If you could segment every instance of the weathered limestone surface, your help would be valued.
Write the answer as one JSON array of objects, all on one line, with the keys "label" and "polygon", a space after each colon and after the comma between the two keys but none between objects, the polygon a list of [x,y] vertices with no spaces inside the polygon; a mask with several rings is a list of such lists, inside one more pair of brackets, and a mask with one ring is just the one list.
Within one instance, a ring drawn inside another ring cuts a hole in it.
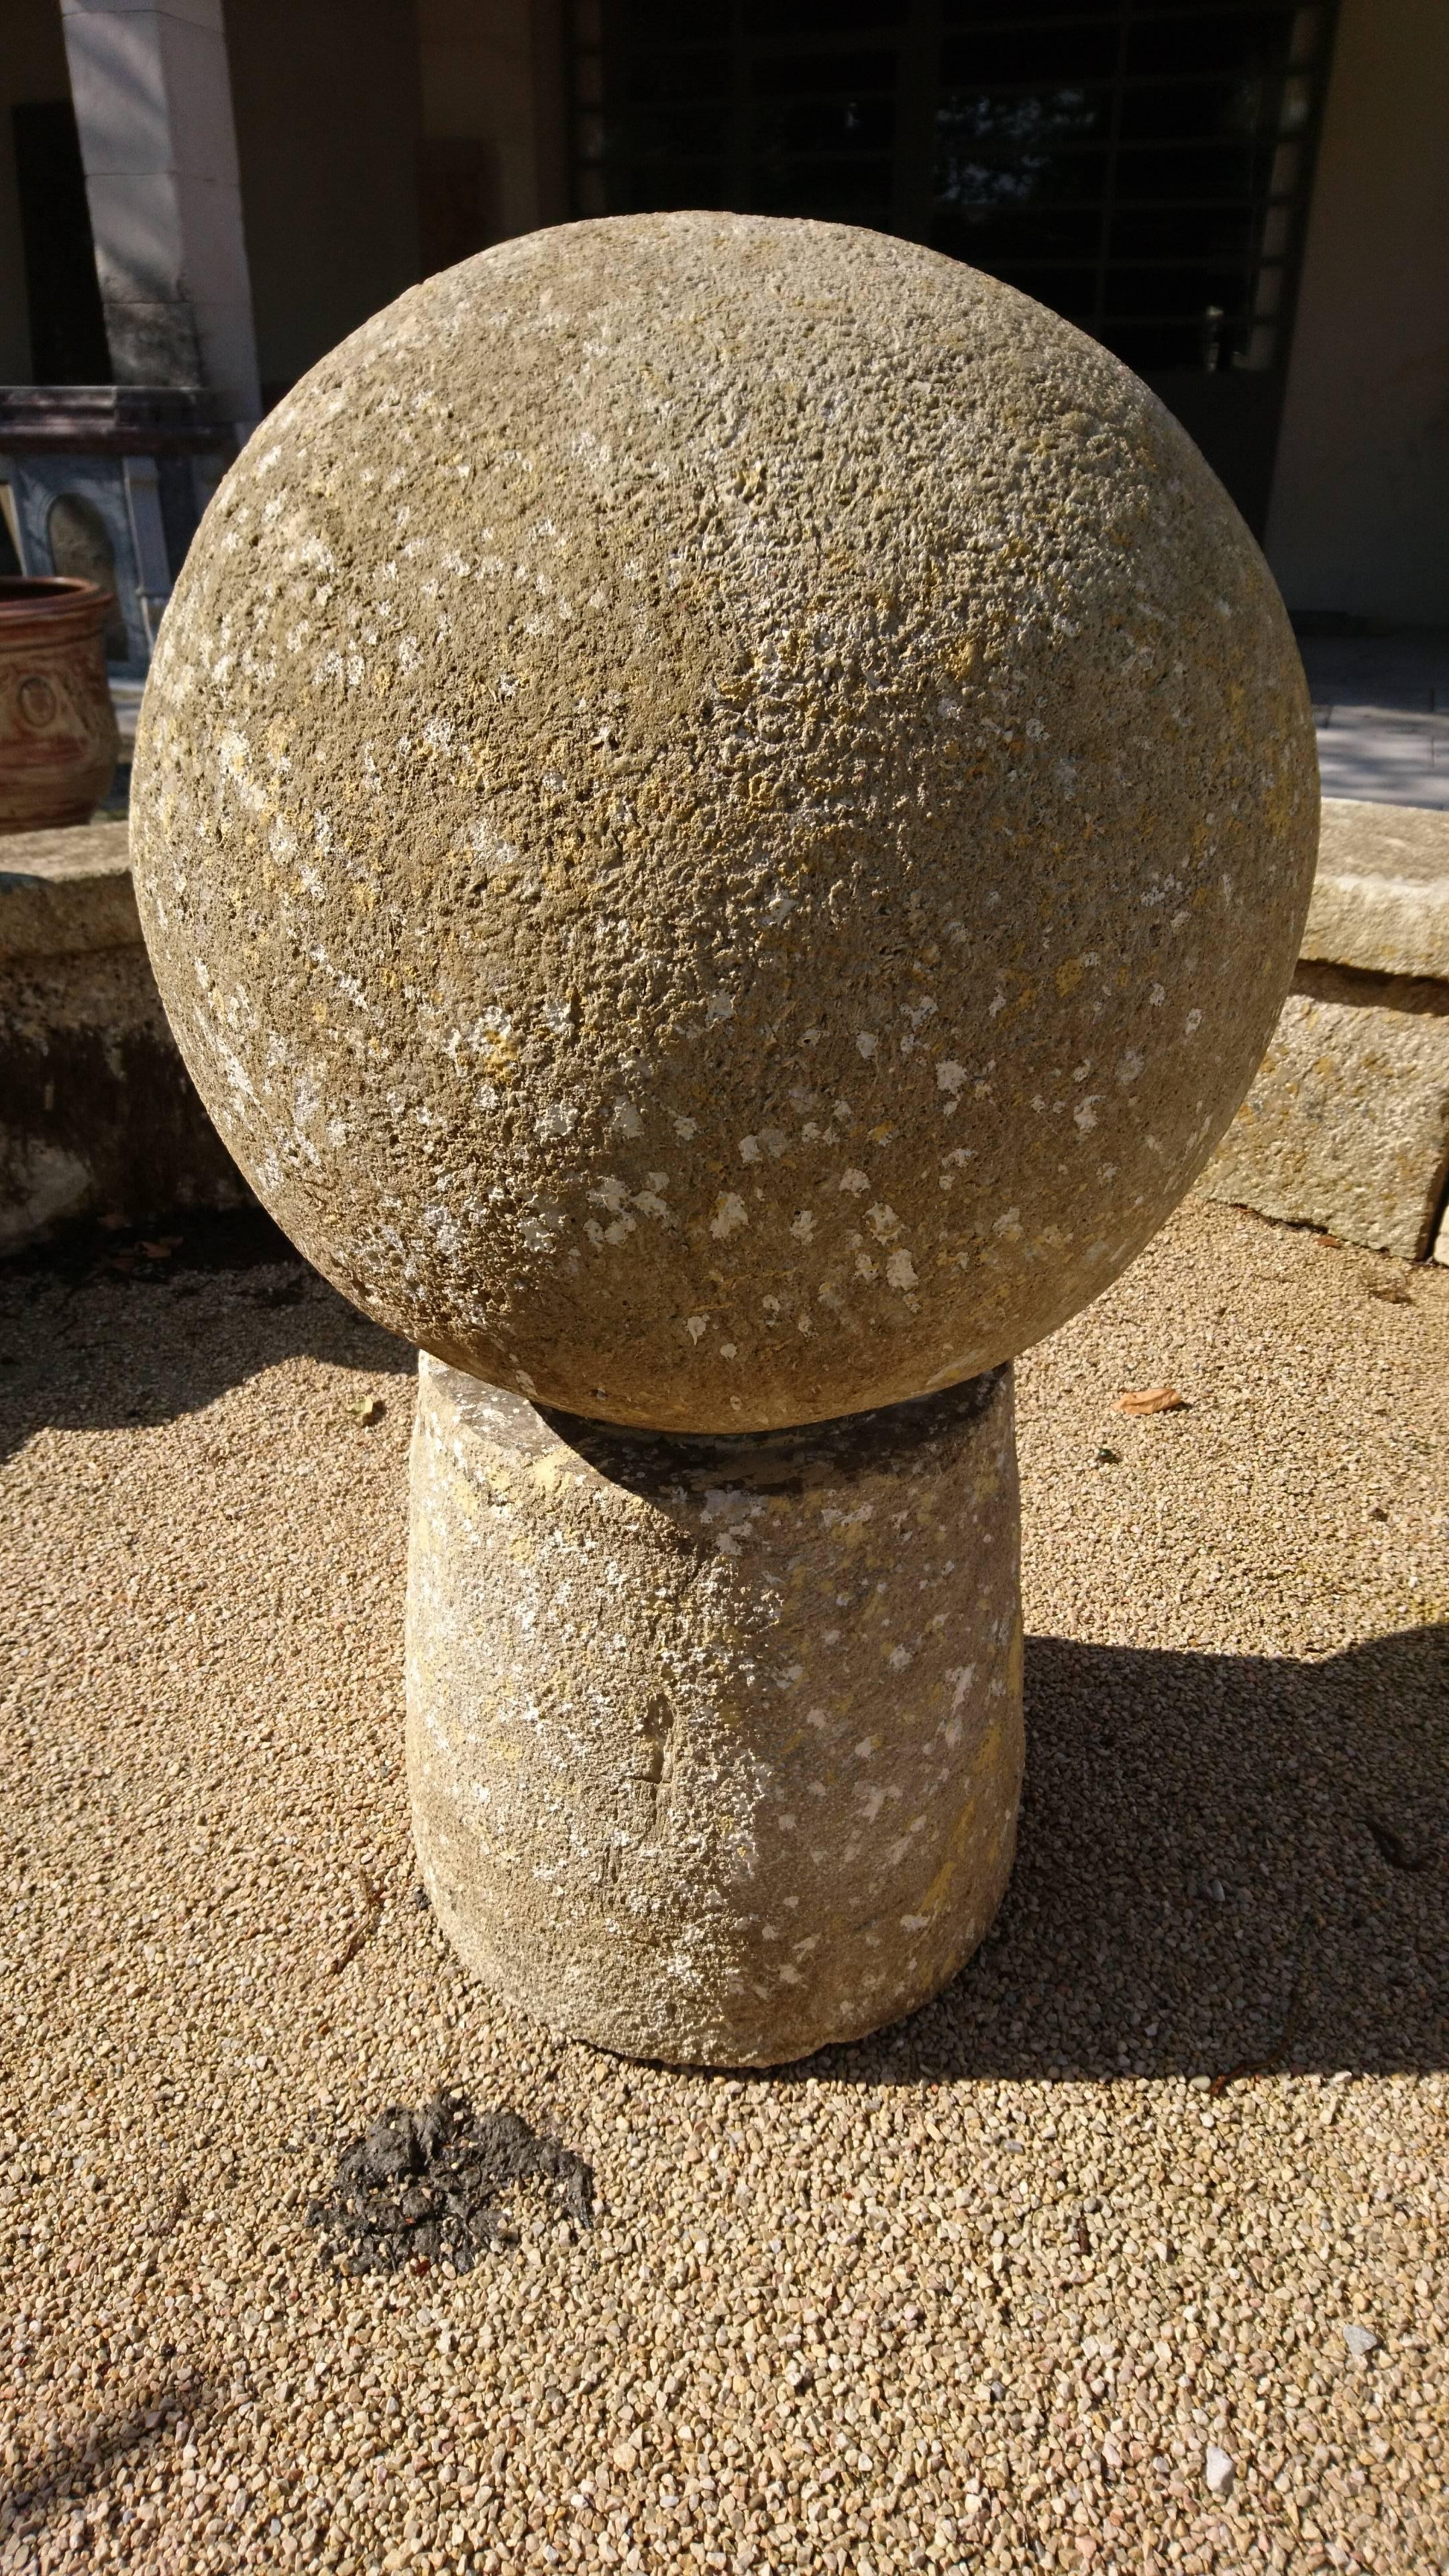
[{"label": "weathered limestone surface", "polygon": [[124,820],[9,835],[0,844],[0,962],[27,956],[70,954],[142,945],[142,934],[130,876],[127,824]]},{"label": "weathered limestone surface", "polygon": [[1304,959],[1417,980],[1434,979],[1449,985],[1449,812],[1328,799],[1322,806],[1318,863],[1301,950]]},{"label": "weathered limestone surface", "polygon": [[1403,981],[1389,989],[1331,968],[1303,968],[1250,1092],[1202,1184],[1207,1195],[1254,1207],[1268,1216],[1323,1226],[1342,1237],[1413,1261],[1429,1251],[1449,1174],[1449,987]]},{"label": "weathered limestone surface", "polygon": [[1320,857],[1295,983],[1247,1098],[1200,1184],[1205,1194],[1249,1205],[1273,1217],[1323,1226],[1347,1239],[1412,1259],[1449,1252],[1449,1226],[1443,1215],[1449,1172],[1449,816],[1416,809],[1328,801],[1322,809]]},{"label": "weathered limestone surface", "polygon": [[1317,844],[1317,782],[1308,694],[1277,591],[1234,509],[1175,420],[1111,354],[1011,289],[910,243],[830,225],[673,213],[580,224],[504,244],[410,292],[320,363],[267,420],[221,488],[176,586],[138,728],[132,843],[142,918],[181,1048],[225,1139],[281,1225],[350,1296],[449,1362],[577,1414],[683,1431],[819,1420],[973,1377],[1053,1329],[1122,1269],[1200,1170],[1262,1056],[1296,957]]},{"label": "weathered limestone surface", "polygon": [[128,867],[126,824],[118,822],[12,836],[0,843],[0,1251],[17,1251],[73,1218],[107,1213],[133,1219],[185,1205],[238,1206],[251,1196],[195,1092],[171,1035],[141,935]]},{"label": "weathered limestone surface", "polygon": [[798,1431],[733,1439],[650,1436],[561,1418],[424,1358],[413,1452],[408,1634],[409,1762],[417,1851],[438,1918],[470,1968],[512,2003],[581,2038],[668,2062],[777,2063],[880,2025],[938,1990],[986,1932],[1011,1868],[1022,1757],[1017,1495],[1010,1369],[900,1408]]}]

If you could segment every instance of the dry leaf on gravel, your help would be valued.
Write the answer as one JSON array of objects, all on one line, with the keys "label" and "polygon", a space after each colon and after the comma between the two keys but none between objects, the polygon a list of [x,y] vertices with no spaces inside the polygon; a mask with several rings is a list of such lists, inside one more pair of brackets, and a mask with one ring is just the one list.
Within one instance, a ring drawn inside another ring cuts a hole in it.
[{"label": "dry leaf on gravel", "polygon": [[1117,1397],[1117,1410],[1135,1417],[1187,1409],[1187,1402],[1176,1389],[1169,1385],[1150,1389],[1124,1391]]},{"label": "dry leaf on gravel", "polygon": [[340,1975],[371,1938],[380,1921],[383,1908],[383,1894],[360,1869],[355,1875],[363,1906],[363,1917],[327,1964],[330,1975]]},{"label": "dry leaf on gravel", "polygon": [[1432,1850],[1416,1849],[1407,1844],[1399,1832],[1371,1813],[1365,1819],[1369,1833],[1382,1857],[1394,1868],[1411,1873],[1419,1873],[1431,1867],[1435,1856]]}]

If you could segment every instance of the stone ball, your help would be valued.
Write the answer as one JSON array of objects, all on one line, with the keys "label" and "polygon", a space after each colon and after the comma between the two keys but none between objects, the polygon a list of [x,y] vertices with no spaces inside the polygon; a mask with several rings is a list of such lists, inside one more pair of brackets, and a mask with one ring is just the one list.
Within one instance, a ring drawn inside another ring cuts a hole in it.
[{"label": "stone ball", "polygon": [[139,727],[131,828],[141,917],[183,1055],[235,1159],[288,1235],[357,1304],[448,1363],[572,1413],[665,1430],[754,1430],[875,1408],[984,1372],[1057,1327],[1133,1258],[1195,1177],[1250,1083],[1291,976],[1314,867],[1318,794],[1310,705],[1288,622],[1257,546],[1190,440],[1151,392],[1104,349],[1012,289],[912,244],[834,225],[687,213],[585,222],[506,243],[411,290],[325,358],[262,424],[207,511],[166,615]]}]

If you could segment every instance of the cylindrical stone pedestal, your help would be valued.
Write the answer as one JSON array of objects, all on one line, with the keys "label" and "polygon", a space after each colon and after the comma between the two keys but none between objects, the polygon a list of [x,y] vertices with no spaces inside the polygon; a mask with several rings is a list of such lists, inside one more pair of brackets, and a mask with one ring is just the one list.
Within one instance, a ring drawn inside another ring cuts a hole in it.
[{"label": "cylindrical stone pedestal", "polygon": [[992,1919],[1011,1868],[1022,1761],[1017,1483],[1010,1367],[924,1399],[795,1431],[733,1437],[654,1435],[553,1414],[424,1357],[413,1451],[407,1667],[409,1771],[419,1863],[439,1920],[469,1968],[511,2004],[557,2028],[631,2056],[703,2064],[775,2064],[872,2030],[927,2000],[971,1953]]}]

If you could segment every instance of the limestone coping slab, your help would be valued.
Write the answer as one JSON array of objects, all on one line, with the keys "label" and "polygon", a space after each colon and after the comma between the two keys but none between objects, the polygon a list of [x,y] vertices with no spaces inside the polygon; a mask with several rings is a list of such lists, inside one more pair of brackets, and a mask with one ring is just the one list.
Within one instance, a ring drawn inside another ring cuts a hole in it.
[{"label": "limestone coping slab", "polygon": [[1318,867],[1300,954],[1306,959],[1379,974],[1449,982],[1449,812],[1345,800],[1323,802]]},{"label": "limestone coping slab", "polygon": [[0,842],[0,959],[62,955],[123,948],[140,944],[141,936],[128,859],[128,826],[123,819],[64,829],[6,835]]}]

